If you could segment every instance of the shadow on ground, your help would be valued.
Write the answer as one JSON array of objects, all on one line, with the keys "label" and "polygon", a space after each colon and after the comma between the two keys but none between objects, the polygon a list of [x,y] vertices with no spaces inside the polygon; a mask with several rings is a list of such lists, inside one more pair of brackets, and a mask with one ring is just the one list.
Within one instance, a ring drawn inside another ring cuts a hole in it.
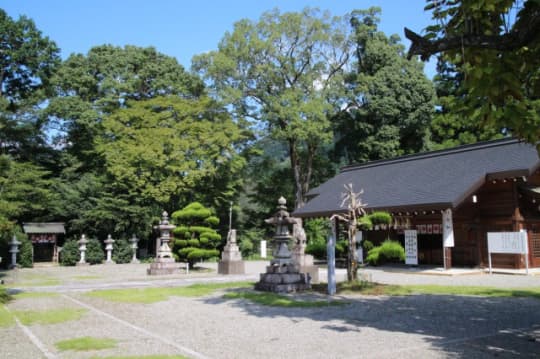
[{"label": "shadow on ground", "polygon": [[[264,306],[245,300],[230,300],[219,297],[200,299],[209,304],[228,302],[250,315],[269,318],[286,317],[294,321],[307,319],[320,322],[320,329],[343,333],[353,331],[362,335],[363,329],[372,328],[378,331],[422,336],[422,346],[442,352],[449,357],[500,358],[511,357],[537,357],[540,352],[540,300],[533,298],[498,298],[442,295],[412,295],[410,296],[381,296],[377,297],[357,296],[337,297],[347,301],[347,305],[316,308],[288,308]],[[418,345],[410,348],[396,340],[372,354],[378,357],[392,357],[398,353],[413,355],[419,350]]]}]

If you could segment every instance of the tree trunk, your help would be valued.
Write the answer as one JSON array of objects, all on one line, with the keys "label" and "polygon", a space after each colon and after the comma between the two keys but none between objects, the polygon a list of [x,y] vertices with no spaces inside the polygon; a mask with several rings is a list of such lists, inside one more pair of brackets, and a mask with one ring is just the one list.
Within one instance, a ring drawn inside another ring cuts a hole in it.
[{"label": "tree trunk", "polygon": [[298,153],[296,147],[296,141],[290,138],[289,143],[289,154],[291,163],[291,167],[293,172],[295,183],[295,209],[302,208],[304,205],[304,197],[302,191],[303,187],[302,178],[301,171],[302,173],[301,165],[298,157]]}]

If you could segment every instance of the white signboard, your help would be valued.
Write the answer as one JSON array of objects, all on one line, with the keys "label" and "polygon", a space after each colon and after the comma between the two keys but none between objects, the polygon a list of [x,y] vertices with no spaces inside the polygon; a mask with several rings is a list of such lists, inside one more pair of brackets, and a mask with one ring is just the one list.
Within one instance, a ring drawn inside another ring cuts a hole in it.
[{"label": "white signboard", "polygon": [[356,259],[358,263],[363,264],[363,248],[361,243],[362,241],[362,232],[360,231],[358,231],[355,236],[356,240],[357,247],[356,254],[357,258]]},{"label": "white signboard", "polygon": [[261,258],[266,258],[267,256],[267,244],[266,240],[261,240],[260,245],[260,254]]},{"label": "white signboard", "polygon": [[405,230],[404,232],[405,256],[405,264],[410,265],[418,265],[418,251],[417,234],[417,230]]},{"label": "white signboard", "polygon": [[450,209],[446,209],[443,213],[443,247],[454,247],[454,236],[453,229],[452,210]]},{"label": "white signboard", "polygon": [[527,234],[526,230],[521,232],[487,232],[488,240],[488,249],[489,271],[492,272],[491,255],[493,253],[500,253],[521,254],[525,256],[526,272],[528,275],[528,251]]},{"label": "white signboard", "polygon": [[526,232],[491,232],[487,234],[488,236],[488,252],[493,253],[503,253],[524,254],[528,254],[527,237]]}]

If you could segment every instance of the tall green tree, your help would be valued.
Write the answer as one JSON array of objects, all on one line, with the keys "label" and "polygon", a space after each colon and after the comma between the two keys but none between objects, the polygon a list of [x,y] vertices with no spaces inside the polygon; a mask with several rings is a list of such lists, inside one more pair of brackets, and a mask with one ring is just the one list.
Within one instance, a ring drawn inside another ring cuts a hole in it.
[{"label": "tall green tree", "polygon": [[174,95],[187,98],[197,98],[204,89],[202,82],[185,71],[175,58],[159,53],[153,47],[144,48],[133,46],[117,47],[110,45],[94,46],[87,55],[74,54],[64,61],[53,80],[58,95],[49,102],[48,113],[51,119],[56,120],[57,129],[61,131],[62,136],[58,138],[59,143],[65,146],[66,150],[90,167],[97,166],[93,140],[102,133],[101,123],[104,117],[125,106],[128,101],[145,100],[161,96]]},{"label": "tall green tree", "polygon": [[56,44],[38,30],[32,20],[22,15],[17,21],[8,16],[4,10],[0,9],[0,150],[5,154],[9,154],[19,159],[36,161],[44,151],[45,137],[43,131],[45,124],[40,117],[40,106],[51,94],[50,80],[60,62],[59,50]]},{"label": "tall green tree", "polygon": [[201,74],[213,90],[215,95],[232,109],[236,118],[248,118],[256,120],[258,125],[270,133],[272,138],[286,143],[295,191],[295,204],[297,208],[303,206],[312,180],[314,159],[321,144],[329,143],[332,138],[329,117],[339,109],[343,101],[343,77],[351,56],[350,28],[345,18],[333,17],[312,8],[298,13],[281,13],[277,10],[264,13],[258,21],[242,20],[235,23],[233,32],[225,34],[217,50],[193,57],[193,69]]},{"label": "tall green tree", "polygon": [[[137,112],[134,107],[145,108],[137,103],[167,96],[196,101],[204,91],[203,83],[196,77],[186,72],[176,59],[158,52],[152,47],[144,48],[133,46],[118,47],[110,45],[95,46],[86,54],[72,54],[61,66],[52,80],[56,92],[46,109],[49,119],[55,124],[59,134],[57,141],[63,152],[58,164],[60,177],[56,192],[63,194],[54,209],[56,217],[69,223],[68,229],[78,234],[82,232],[102,238],[110,233],[117,238],[135,233],[141,238],[148,236],[153,215],[163,210],[163,196],[149,189],[159,178],[152,178],[147,186],[142,179],[127,184],[129,175],[118,171],[117,164],[122,161],[117,158],[122,155],[120,146],[126,146],[126,128],[117,119]],[[154,149],[167,141],[166,134],[154,130],[151,137],[137,133],[140,144],[130,143],[134,146],[139,146],[143,143],[152,143]],[[160,198],[152,202],[147,198],[154,193]],[[147,171],[151,161],[141,160]],[[162,126],[154,115],[155,126]],[[125,159],[123,165],[129,166],[130,159]],[[134,124],[141,119],[133,119]],[[156,160],[156,166],[162,162]]]},{"label": "tall green tree", "polygon": [[434,82],[437,95],[436,100],[436,111],[430,125],[432,148],[437,149],[451,148],[456,146],[490,140],[502,137],[503,133],[492,128],[480,127],[478,122],[472,121],[464,110],[462,104],[466,95],[462,87],[463,77],[463,73],[458,72],[455,65],[440,59],[437,66],[437,74],[434,79]]},{"label": "tall green tree", "polygon": [[454,64],[463,76],[462,88],[464,96],[462,108],[471,120],[495,131],[508,133],[520,137],[537,146],[540,153],[540,146],[537,142],[540,138],[540,2],[536,0],[517,1],[512,0],[429,1],[424,9],[432,11],[434,24],[428,27],[425,35],[421,36],[405,28],[405,34],[412,41],[408,56],[420,55],[423,61],[436,54],[441,54],[445,60]]},{"label": "tall green tree", "polygon": [[134,203],[144,206],[156,205],[171,211],[172,207],[193,198],[195,190],[205,191],[229,200],[235,191],[220,194],[208,187],[210,183],[233,178],[238,175],[243,168],[244,160],[238,155],[236,146],[244,140],[244,134],[232,120],[226,111],[209,98],[191,99],[184,99],[177,96],[167,96],[141,101],[128,101],[125,108],[116,111],[102,120],[103,134],[96,141],[96,150],[103,157],[107,174],[116,192],[125,194]]},{"label": "tall green tree", "polygon": [[422,64],[416,60],[407,60],[404,53],[404,48],[399,42],[399,38],[395,35],[388,37],[378,30],[379,17],[381,12],[380,8],[374,7],[366,10],[356,10],[352,12],[351,24],[354,30],[356,54],[356,69],[349,74],[348,83],[351,90],[351,101],[349,107],[335,118],[336,155],[344,159],[346,163],[367,161],[394,157],[427,149],[429,145],[429,126],[434,110],[434,101],[435,93],[432,83],[425,77]]}]

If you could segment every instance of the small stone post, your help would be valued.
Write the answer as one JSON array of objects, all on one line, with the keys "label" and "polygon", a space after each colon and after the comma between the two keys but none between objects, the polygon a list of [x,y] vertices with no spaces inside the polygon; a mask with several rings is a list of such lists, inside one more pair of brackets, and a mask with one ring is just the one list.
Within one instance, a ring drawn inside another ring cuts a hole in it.
[{"label": "small stone post", "polygon": [[79,244],[80,257],[80,261],[77,263],[77,267],[78,266],[88,265],[88,264],[85,260],[86,245],[88,242],[84,234],[83,234],[78,242]]},{"label": "small stone post", "polygon": [[131,247],[133,252],[133,256],[131,262],[132,263],[140,263],[139,259],[138,261],[136,254],[137,256],[138,243],[139,239],[133,234],[132,238],[129,240],[131,244]]},{"label": "small stone post", "polygon": [[10,269],[16,268],[18,267],[17,262],[17,254],[19,251],[19,246],[22,244],[17,239],[15,235],[13,235],[11,242],[8,243],[11,247],[9,251],[12,255]]},{"label": "small stone post", "polygon": [[110,234],[109,234],[107,238],[104,242],[106,245],[105,250],[106,248],[106,260],[105,264],[115,264],[111,257],[113,248],[113,242],[114,244],[115,240],[113,240]]},{"label": "small stone post", "polygon": [[228,235],[227,242],[221,255],[221,259],[218,264],[218,274],[245,274],[245,264],[242,258],[241,253],[237,245],[236,236],[236,229],[231,229]]}]

